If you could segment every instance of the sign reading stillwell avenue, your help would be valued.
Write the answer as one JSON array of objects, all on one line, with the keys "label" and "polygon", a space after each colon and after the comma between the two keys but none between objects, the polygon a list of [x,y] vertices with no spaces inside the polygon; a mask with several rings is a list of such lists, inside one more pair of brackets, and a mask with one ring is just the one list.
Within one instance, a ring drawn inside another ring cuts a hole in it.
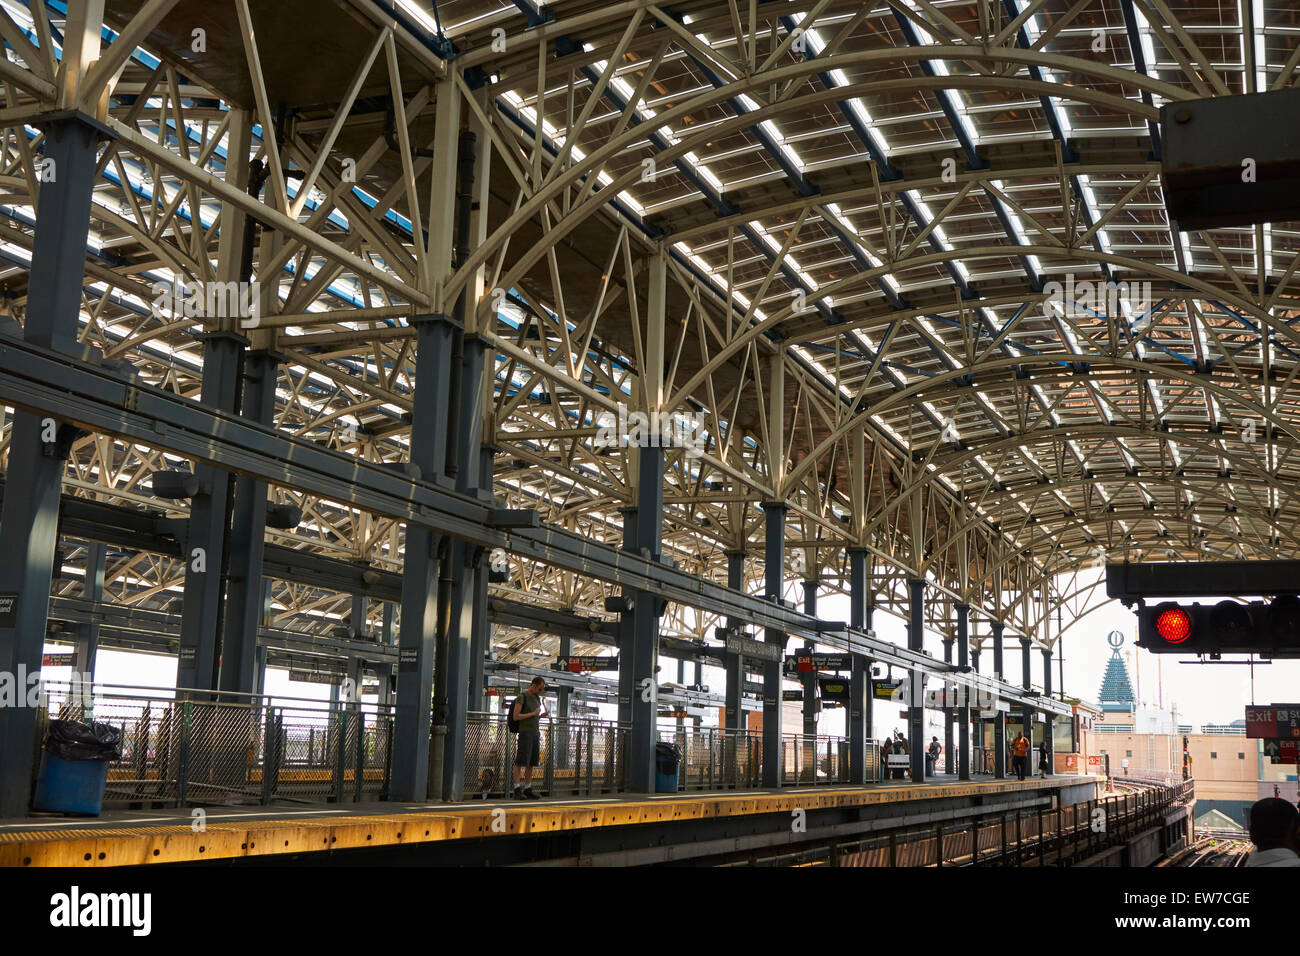
[{"label": "sign reading stillwell avenue", "polygon": [[802,653],[786,657],[787,666],[792,666],[796,672],[830,671],[850,670],[852,666],[852,655],[845,653]]},{"label": "sign reading stillwell avenue", "polygon": [[619,657],[615,655],[604,655],[602,656],[577,656],[559,657],[552,666],[553,670],[573,672],[606,671],[617,670],[619,665]]}]

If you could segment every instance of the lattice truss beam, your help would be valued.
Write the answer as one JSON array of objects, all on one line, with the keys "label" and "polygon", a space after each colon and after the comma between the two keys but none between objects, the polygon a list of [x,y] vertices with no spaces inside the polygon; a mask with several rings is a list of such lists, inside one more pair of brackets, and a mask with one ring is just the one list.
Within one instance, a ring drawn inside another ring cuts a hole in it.
[{"label": "lattice truss beam", "polygon": [[[81,342],[134,366],[146,383],[197,398],[203,368],[198,332],[229,328],[282,355],[275,425],[373,462],[405,460],[414,382],[413,313],[449,311],[464,294],[468,328],[490,343],[485,438],[496,445],[494,493],[503,503],[614,546],[636,491],[630,449],[601,439],[620,409],[663,408],[698,444],[667,451],[664,552],[687,568],[723,581],[726,550],[748,550],[747,586],[761,581],[762,501],[788,501],[787,579],[844,588],[847,548],[867,549],[878,607],[905,608],[907,578],[924,576],[938,587],[929,623],[949,634],[952,603],[964,602],[1047,645],[1057,638],[1057,605],[1074,621],[1101,600],[1087,570],[1115,558],[1293,557],[1297,549],[1297,230],[1295,223],[1176,233],[1163,212],[1156,117],[1163,102],[1291,87],[1300,55],[1296,11],[1272,1],[1209,6],[1153,0],[906,0],[874,6],[850,0],[643,2],[452,0],[397,3],[398,21],[369,0],[276,3],[107,0],[98,60],[65,49],[62,4],[4,0],[0,161],[0,282],[6,314],[21,323],[43,165],[40,113],[74,106],[101,117],[116,136],[101,149],[88,255]],[[399,571],[404,534],[394,522],[282,487],[271,498],[303,508],[303,524],[268,541]],[[186,462],[94,434],[75,444],[64,491],[181,518],[185,508],[148,495],[147,475]],[[455,171],[437,119],[450,110],[479,138],[481,188],[476,242],[453,262],[432,201]],[[110,558],[109,595],[122,604],[165,608],[180,597],[180,562],[140,551]],[[607,585],[518,560],[498,594],[598,616]],[[187,314],[159,284],[211,284],[244,276],[260,285],[256,323]],[[347,617],[349,596],[275,581],[273,623],[319,632]],[[650,343],[648,259],[668,257],[664,339]],[[546,636],[498,628],[500,649],[521,659],[555,650]],[[672,607],[665,632],[701,638],[716,624],[710,614]],[[663,352],[662,395],[647,396],[645,366]],[[76,594],[80,549],[71,549],[60,588]],[[260,226],[247,250],[237,242],[248,219]]]}]

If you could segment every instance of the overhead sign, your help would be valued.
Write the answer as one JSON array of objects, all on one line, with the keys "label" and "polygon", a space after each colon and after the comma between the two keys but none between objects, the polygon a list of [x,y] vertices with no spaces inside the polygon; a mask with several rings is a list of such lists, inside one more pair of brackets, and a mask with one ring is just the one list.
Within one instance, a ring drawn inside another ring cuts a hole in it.
[{"label": "overhead sign", "polygon": [[1275,740],[1264,740],[1264,754],[1269,760],[1271,764],[1298,764],[1298,748],[1300,748],[1300,741],[1289,739]]},{"label": "overhead sign", "polygon": [[1266,706],[1250,705],[1246,706],[1246,736],[1250,738],[1273,739],[1289,739],[1300,738],[1300,704],[1273,704]]},{"label": "overhead sign", "polygon": [[848,705],[850,698],[850,681],[839,678],[824,677],[819,679],[821,694],[824,701],[837,701],[843,704]]},{"label": "overhead sign", "polygon": [[686,710],[682,709],[673,709],[675,710],[660,711],[658,715],[661,718],[686,718],[690,716]]},{"label": "overhead sign", "polygon": [[783,655],[782,647],[776,643],[771,644],[746,637],[733,635],[725,639],[725,650],[729,653],[739,654],[743,657],[773,662],[781,662]]},{"label": "overhead sign", "polygon": [[619,666],[619,655],[606,655],[604,656],[577,656],[559,657],[552,666],[552,670],[572,672],[609,671],[617,670]]},{"label": "overhead sign", "polygon": [[66,666],[71,664],[73,659],[73,653],[70,649],[66,651],[47,652],[42,655],[42,667],[48,667]]},{"label": "overhead sign", "polygon": [[852,666],[852,655],[843,653],[802,653],[786,657],[787,666],[792,666],[797,672],[831,671],[849,670]]},{"label": "overhead sign", "polygon": [[900,681],[875,681],[873,684],[873,696],[875,699],[888,700],[893,700],[898,692],[902,682]]},{"label": "overhead sign", "polygon": [[521,688],[517,686],[490,686],[485,689],[486,696],[499,697],[503,697],[512,694],[520,693]]},{"label": "overhead sign", "polygon": [[290,669],[288,679],[292,682],[299,682],[333,684],[342,679],[341,673],[304,669]]},{"label": "overhead sign", "polygon": [[742,689],[744,693],[760,696],[764,693],[764,684],[760,682],[745,680],[742,685]]},{"label": "overhead sign", "polygon": [[782,700],[790,702],[802,702],[804,698],[804,691],[801,689],[787,689],[782,691]]}]

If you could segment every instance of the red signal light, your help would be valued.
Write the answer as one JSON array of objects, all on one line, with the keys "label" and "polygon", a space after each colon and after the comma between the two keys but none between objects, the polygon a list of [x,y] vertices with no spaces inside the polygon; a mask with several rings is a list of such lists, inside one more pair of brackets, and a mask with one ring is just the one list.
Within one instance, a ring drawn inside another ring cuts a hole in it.
[{"label": "red signal light", "polygon": [[1184,609],[1177,607],[1171,607],[1160,612],[1157,616],[1155,622],[1155,629],[1158,635],[1168,644],[1180,644],[1184,642],[1191,636],[1192,628],[1192,622],[1190,616]]}]

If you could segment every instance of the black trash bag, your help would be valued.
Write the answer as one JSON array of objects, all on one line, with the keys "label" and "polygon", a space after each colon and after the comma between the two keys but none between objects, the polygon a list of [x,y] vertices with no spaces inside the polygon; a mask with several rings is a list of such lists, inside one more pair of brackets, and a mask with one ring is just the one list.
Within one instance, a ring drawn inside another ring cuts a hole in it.
[{"label": "black trash bag", "polygon": [[44,746],[45,750],[64,760],[73,761],[113,761],[121,758],[121,730],[108,724],[94,722],[90,723],[66,720],[51,720]]},{"label": "black trash bag", "polygon": [[655,761],[660,772],[667,773],[676,773],[682,755],[680,747],[675,743],[660,741],[655,744]]}]

